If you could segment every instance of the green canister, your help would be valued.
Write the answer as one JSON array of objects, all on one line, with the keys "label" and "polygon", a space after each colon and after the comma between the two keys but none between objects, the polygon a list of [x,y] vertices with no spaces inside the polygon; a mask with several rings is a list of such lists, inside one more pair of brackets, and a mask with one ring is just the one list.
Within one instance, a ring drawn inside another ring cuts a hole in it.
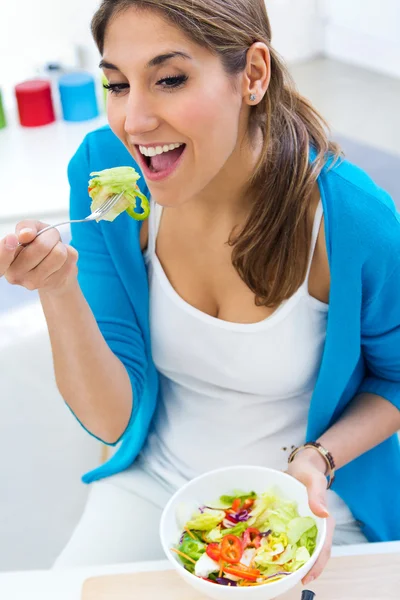
[{"label": "green canister", "polygon": [[6,121],[5,114],[3,106],[1,90],[0,88],[0,130],[6,127]]}]

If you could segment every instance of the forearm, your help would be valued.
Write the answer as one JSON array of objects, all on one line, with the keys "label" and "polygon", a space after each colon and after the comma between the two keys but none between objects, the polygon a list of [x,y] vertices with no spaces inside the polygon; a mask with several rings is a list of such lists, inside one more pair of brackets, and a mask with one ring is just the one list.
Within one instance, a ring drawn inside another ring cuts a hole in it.
[{"label": "forearm", "polygon": [[[317,440],[333,455],[337,469],[342,467],[387,439],[400,430],[400,411],[390,402],[379,396],[365,393],[355,397],[338,421]],[[304,451],[313,461],[318,462],[321,468],[326,466],[322,457],[311,448]]]},{"label": "forearm", "polygon": [[75,279],[69,287],[61,292],[40,292],[40,297],[49,330],[57,385],[65,401],[85,427],[92,433],[106,442],[113,443],[120,437],[128,423],[132,409],[132,389],[127,371],[123,364],[112,352],[103,338],[92,312],[81,291],[78,283]]}]

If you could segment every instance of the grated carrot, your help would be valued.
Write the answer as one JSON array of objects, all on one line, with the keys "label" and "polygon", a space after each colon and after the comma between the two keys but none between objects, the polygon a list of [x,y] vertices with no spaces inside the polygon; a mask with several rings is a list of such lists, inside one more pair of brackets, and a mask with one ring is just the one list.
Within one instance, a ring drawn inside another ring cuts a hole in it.
[{"label": "grated carrot", "polygon": [[198,541],[197,539],[189,529],[185,528],[186,533],[190,536],[193,540]]},{"label": "grated carrot", "polygon": [[221,564],[219,574],[219,578],[221,578],[223,573],[224,568],[224,564],[222,562]]},{"label": "grated carrot", "polygon": [[193,563],[194,564],[196,564],[196,561],[184,553],[176,549],[172,548],[171,551],[174,552],[183,557],[187,560]]}]

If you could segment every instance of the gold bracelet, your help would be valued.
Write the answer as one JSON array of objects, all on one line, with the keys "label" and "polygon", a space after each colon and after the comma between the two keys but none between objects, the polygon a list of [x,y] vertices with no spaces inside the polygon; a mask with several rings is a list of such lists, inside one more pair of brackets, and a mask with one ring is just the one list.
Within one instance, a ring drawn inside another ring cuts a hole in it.
[{"label": "gold bracelet", "polygon": [[331,488],[335,478],[335,474],[336,468],[335,462],[331,453],[327,450],[318,442],[306,442],[305,444],[298,447],[293,450],[288,459],[288,463],[290,464],[298,453],[307,448],[312,448],[319,452],[324,459],[326,463],[327,467],[327,471],[325,475],[328,481],[327,489]]}]

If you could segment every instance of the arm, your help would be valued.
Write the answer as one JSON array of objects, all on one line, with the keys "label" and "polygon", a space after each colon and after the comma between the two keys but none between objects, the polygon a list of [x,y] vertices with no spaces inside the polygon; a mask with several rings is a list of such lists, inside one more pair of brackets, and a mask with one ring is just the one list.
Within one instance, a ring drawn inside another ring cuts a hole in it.
[{"label": "arm", "polygon": [[[138,324],[132,300],[128,295],[114,264],[102,232],[102,223],[92,223],[72,224],[72,246],[79,252],[78,271],[78,285],[69,291],[69,298],[62,301],[43,297],[44,305],[50,319],[66,319],[75,333],[74,339],[65,344],[61,333],[66,333],[67,325],[63,326],[64,332],[51,326],[57,378],[61,392],[69,406],[83,426],[96,437],[107,443],[115,445],[133,424],[139,409],[147,374],[147,356],[142,332]],[[70,219],[83,219],[90,211],[90,199],[87,193],[87,186],[90,173],[98,164],[91,164],[92,139],[94,139],[93,153],[103,141],[97,136],[87,137],[69,163],[68,176],[71,190],[70,203]],[[122,236],[130,236],[124,243],[135,246],[134,235],[139,224],[125,215],[121,215],[116,225],[118,242]],[[67,305],[73,307],[74,313],[61,317]],[[135,279],[135,265],[130,264],[130,271]],[[78,397],[75,387],[76,380],[80,380]],[[71,367],[77,376],[71,377]],[[79,354],[70,351],[71,347]]]},{"label": "arm", "polygon": [[[341,468],[386,440],[400,430],[400,227],[395,225],[394,241],[383,261],[380,252],[375,253],[377,264],[368,265],[371,275],[363,295],[364,302],[361,315],[361,347],[366,365],[366,376],[357,394],[337,420],[318,440],[333,455],[337,468]],[[308,448],[298,453],[287,471],[306,485],[308,490],[310,506],[314,513],[320,516],[328,516],[326,505],[326,462],[316,450]],[[319,559],[304,581],[306,583],[319,576],[329,558],[334,529],[334,521],[329,517],[327,542]]]},{"label": "arm", "polygon": [[[387,439],[400,430],[400,411],[392,403],[377,395],[362,392],[349,405],[339,420],[317,440],[334,455],[337,470]],[[326,463],[320,454],[312,449],[304,449],[298,456],[311,462],[324,474],[326,469]]]},{"label": "arm", "polygon": [[[356,396],[344,412],[340,419],[317,440],[333,455],[337,469],[342,467],[390,437],[400,429],[400,412],[396,406],[382,397],[367,393],[363,393]],[[327,467],[325,460],[317,451],[311,448],[307,448],[297,454],[293,462],[289,465],[288,473],[306,485],[308,492],[310,507],[315,514],[322,517],[328,517],[326,542],[320,556],[312,569],[302,581],[306,585],[320,576],[330,556],[335,524],[334,519],[328,515],[326,495],[326,480],[325,476]]]},{"label": "arm", "polygon": [[[365,282],[363,286],[363,305],[361,313],[361,348],[366,366],[366,376],[361,385],[357,395],[347,407],[336,423],[317,440],[331,452],[339,469],[395,434],[400,428],[400,221],[397,213],[390,213],[388,220],[388,235],[383,238],[384,252],[374,251],[364,267],[365,275]],[[298,454],[299,461],[309,460],[323,472],[326,466],[320,454],[310,448]],[[385,232],[386,221],[382,226],[381,237]]]},{"label": "arm", "polygon": [[92,432],[97,437],[107,443],[114,443],[126,428],[132,411],[132,389],[127,371],[122,363],[109,348],[100,331],[92,312],[83,295],[76,279],[62,290],[40,291],[40,296],[50,336],[57,385],[66,403],[84,427]]},{"label": "arm", "polygon": [[[20,285],[29,290],[38,289],[48,325],[53,353],[57,383],[64,398],[83,424],[108,441],[114,441],[125,427],[132,409],[132,389],[126,369],[106,344],[92,313],[84,298],[77,281],[77,271],[76,264],[78,255],[75,249],[62,243],[58,230],[52,229],[37,238],[35,234],[46,226],[38,221],[23,221],[17,225],[16,235],[10,235],[0,243],[0,276],[4,275],[11,284]],[[18,240],[27,247],[17,247]]]},{"label": "arm", "polygon": [[[116,444],[135,421],[140,408],[147,371],[147,359],[142,333],[137,323],[134,307],[119,277],[103,237],[101,225],[94,222],[72,226],[73,246],[64,246],[57,230],[53,229],[34,240],[37,231],[45,225],[34,221],[25,221],[17,226],[18,237],[11,235],[0,246],[0,276],[4,274],[10,283],[21,285],[31,290],[38,289],[50,334],[57,384],[66,402],[81,424],[94,436],[109,444]],[[71,161],[68,172],[71,189],[71,219],[83,219],[90,211],[90,200],[87,194],[87,184],[90,170],[89,151],[89,140],[85,140]],[[135,245],[136,230],[124,222],[119,234],[119,242]],[[24,244],[30,244],[22,249],[17,247],[18,238]],[[134,266],[129,262],[129,270],[134,273]],[[78,270],[76,265],[79,251]],[[123,240],[128,234],[129,240]]]}]

